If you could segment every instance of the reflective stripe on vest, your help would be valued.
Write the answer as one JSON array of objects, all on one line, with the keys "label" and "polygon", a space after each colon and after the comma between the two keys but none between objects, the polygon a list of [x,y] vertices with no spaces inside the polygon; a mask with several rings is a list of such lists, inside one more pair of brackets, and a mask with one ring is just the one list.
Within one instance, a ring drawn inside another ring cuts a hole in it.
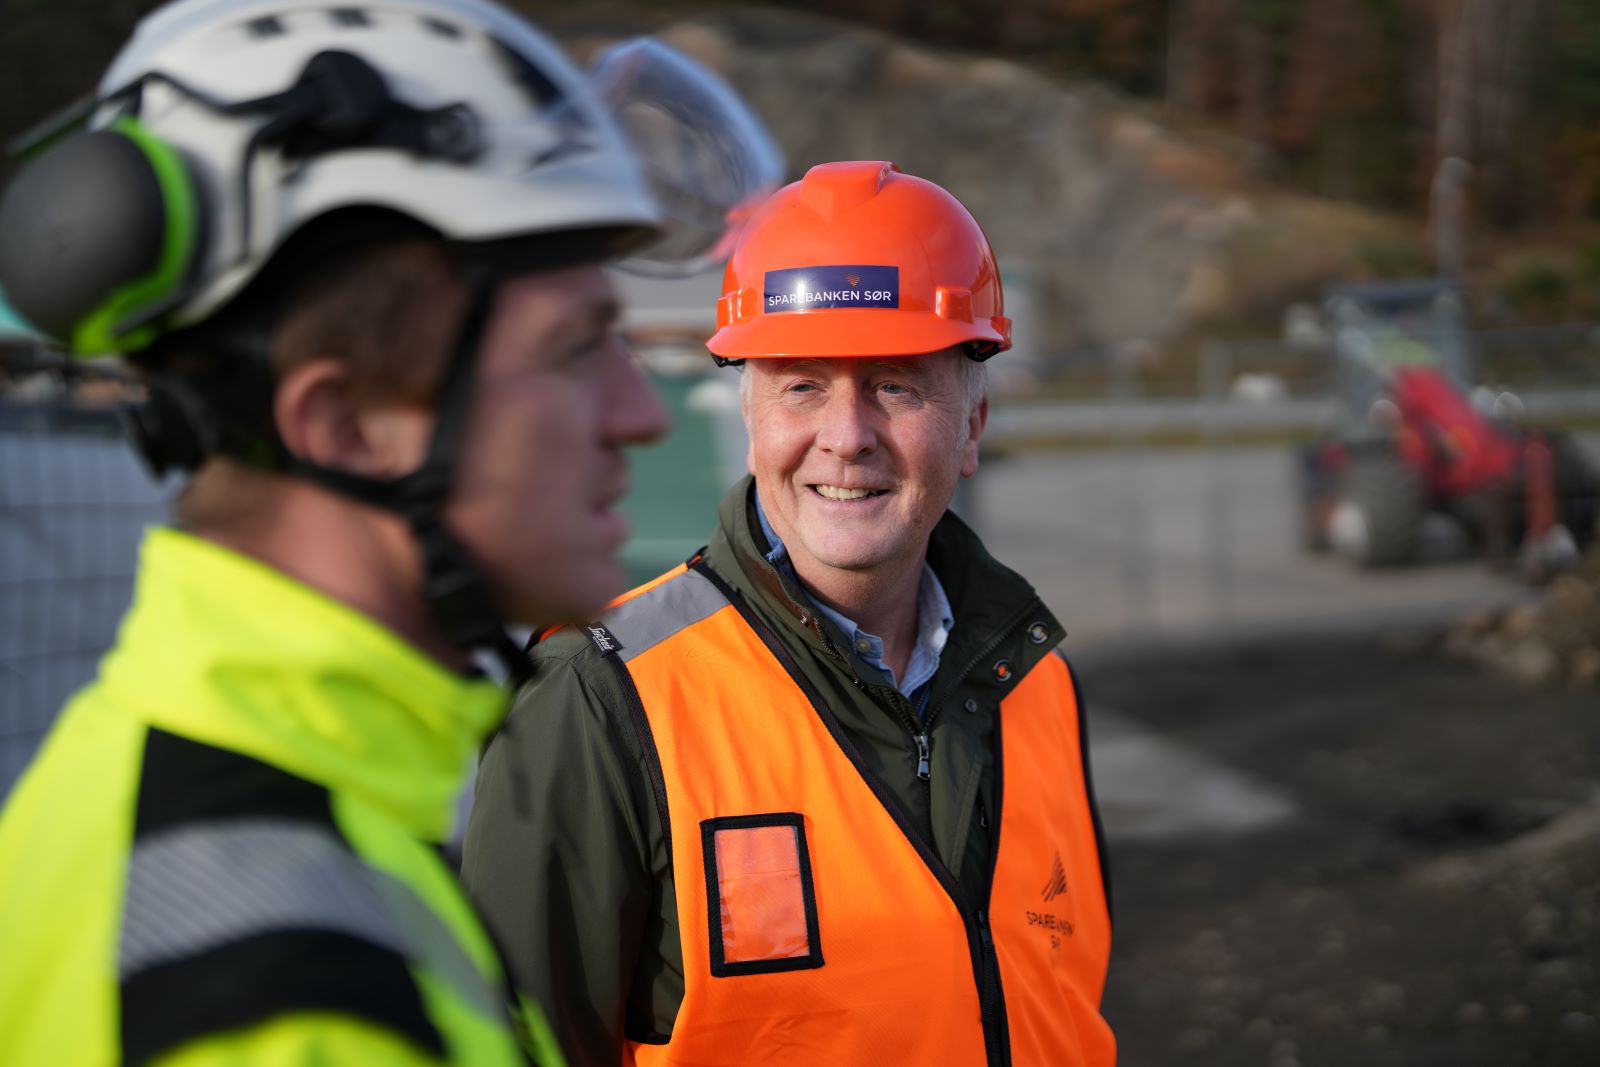
[{"label": "reflective stripe on vest", "polygon": [[[1090,809],[1083,790],[1073,686],[1064,664],[1051,655],[1018,682],[1002,704],[1000,852],[990,904],[994,944],[976,906],[963,909],[954,877],[903,829],[830,729],[831,717],[815,706],[753,625],[704,574],[691,570],[644,590],[603,617],[641,701],[665,787],[684,970],[684,997],[667,1044],[627,1043],[626,1061],[640,1065],[978,1063],[1065,1067],[1113,1063],[1115,1043],[1097,1009],[1111,941]],[[1001,1048],[986,1047],[979,988],[991,951],[998,954],[1006,1028],[995,1027]]]},{"label": "reflective stripe on vest", "polygon": [[[122,1057],[128,1065],[152,1061],[180,1046],[290,1013],[330,1013],[402,1034],[426,1055],[450,1062],[509,1065],[523,1061],[502,994],[424,894],[427,881],[456,888],[431,848],[397,834],[374,811],[251,757],[152,728],[147,731],[132,845],[127,864],[117,951]],[[396,864],[393,871],[377,864],[362,847]]]},{"label": "reflective stripe on vest", "polygon": [[118,958],[119,977],[125,982],[154,967],[203,954],[239,941],[287,930],[326,930],[354,936],[401,956],[408,950],[403,935],[386,908],[372,872],[329,830],[309,823],[255,818],[189,824],[136,843],[130,857]]}]

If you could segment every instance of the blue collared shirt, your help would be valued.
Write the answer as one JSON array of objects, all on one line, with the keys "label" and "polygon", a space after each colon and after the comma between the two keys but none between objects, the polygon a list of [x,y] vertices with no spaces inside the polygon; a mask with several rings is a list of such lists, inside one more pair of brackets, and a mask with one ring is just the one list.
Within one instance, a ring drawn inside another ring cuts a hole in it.
[{"label": "blue collared shirt", "polygon": [[[916,706],[916,695],[933,677],[954,622],[952,611],[946,594],[931,567],[924,562],[918,590],[917,638],[906,667],[904,681],[897,680],[893,671],[883,660],[884,645],[880,637],[863,631],[855,622],[812,598],[814,606],[836,626],[846,639],[859,674],[865,679],[877,679],[901,692]],[[765,558],[804,588],[793,568],[786,547],[769,524],[757,492],[756,509],[763,533],[771,547]]]}]

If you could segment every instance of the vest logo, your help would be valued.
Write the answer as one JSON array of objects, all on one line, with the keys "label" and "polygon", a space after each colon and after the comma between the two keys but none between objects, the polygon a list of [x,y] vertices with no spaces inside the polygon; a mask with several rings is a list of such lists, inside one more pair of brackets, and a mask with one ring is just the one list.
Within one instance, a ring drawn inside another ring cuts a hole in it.
[{"label": "vest logo", "polygon": [[601,654],[608,654],[619,651],[624,647],[603,625],[595,624],[585,627],[587,634]]},{"label": "vest logo", "polygon": [[1056,851],[1049,878],[1040,895],[1047,904],[1068,891],[1068,884],[1061,855]]},{"label": "vest logo", "polygon": [[777,313],[840,308],[899,308],[899,266],[861,265],[821,265],[812,267],[783,269],[766,272],[764,276],[763,308],[766,313]]}]

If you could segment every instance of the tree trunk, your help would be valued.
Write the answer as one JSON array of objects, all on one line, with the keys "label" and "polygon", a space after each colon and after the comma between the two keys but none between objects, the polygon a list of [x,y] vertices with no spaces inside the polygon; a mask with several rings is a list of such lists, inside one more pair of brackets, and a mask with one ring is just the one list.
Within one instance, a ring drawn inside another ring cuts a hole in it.
[{"label": "tree trunk", "polygon": [[1270,38],[1261,27],[1241,22],[1235,31],[1237,120],[1239,133],[1248,140],[1259,143],[1265,142],[1269,136],[1272,116],[1273,88]]},{"label": "tree trunk", "polygon": [[1466,269],[1467,183],[1471,174],[1474,63],[1470,16],[1477,0],[1438,0],[1438,21],[1439,83],[1436,119],[1435,173],[1430,195],[1430,230],[1439,274],[1460,279]]}]

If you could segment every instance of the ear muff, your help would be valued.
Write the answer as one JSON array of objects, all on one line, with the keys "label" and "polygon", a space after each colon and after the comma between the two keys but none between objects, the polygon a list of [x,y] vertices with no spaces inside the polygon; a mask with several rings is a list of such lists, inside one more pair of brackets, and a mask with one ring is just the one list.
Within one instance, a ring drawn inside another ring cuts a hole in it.
[{"label": "ear muff", "polygon": [[[160,333],[159,316],[185,298],[209,215],[185,158],[134,118],[125,114],[103,129],[63,140],[21,172],[0,199],[0,283],[13,307],[37,330],[68,343],[77,354],[88,356],[141,349]],[[352,53],[330,50],[313,55],[290,88],[263,98],[233,102],[217,100],[157,71],[147,75],[208,109],[226,115],[259,113],[267,117],[251,137],[242,166],[237,213],[241,247],[250,248],[250,162],[258,148],[277,147],[287,158],[302,159],[353,146],[395,147],[414,155],[465,162],[484,148],[474,115],[462,104],[421,111],[397,101],[372,63]]]},{"label": "ear muff", "polygon": [[14,309],[39,331],[66,342],[81,356],[136,350],[153,340],[157,330],[152,320],[181,295],[199,245],[203,209],[194,179],[181,156],[131,117],[122,117],[103,130],[76,135],[60,143],[20,172],[0,199],[0,283]]}]

